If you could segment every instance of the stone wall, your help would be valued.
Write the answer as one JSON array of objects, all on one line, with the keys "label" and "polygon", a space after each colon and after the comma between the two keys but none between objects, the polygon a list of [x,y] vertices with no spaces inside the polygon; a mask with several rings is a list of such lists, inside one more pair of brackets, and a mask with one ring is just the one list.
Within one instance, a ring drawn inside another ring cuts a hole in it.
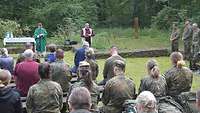
[{"label": "stone wall", "polygon": [[[154,50],[143,50],[131,51],[123,52],[119,52],[120,55],[125,58],[128,57],[156,57],[165,56],[169,56],[170,53],[168,49],[156,49]],[[109,53],[102,52],[98,52],[95,54],[96,58],[100,59],[99,58],[101,59],[106,58],[108,58],[110,56]]]}]

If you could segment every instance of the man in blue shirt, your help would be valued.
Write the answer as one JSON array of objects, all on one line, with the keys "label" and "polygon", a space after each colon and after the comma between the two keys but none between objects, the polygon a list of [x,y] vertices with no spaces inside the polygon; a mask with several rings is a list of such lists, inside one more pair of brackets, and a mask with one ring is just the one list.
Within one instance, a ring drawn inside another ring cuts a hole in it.
[{"label": "man in blue shirt", "polygon": [[89,43],[85,41],[83,42],[83,46],[76,51],[74,59],[74,63],[75,65],[71,70],[72,73],[76,73],[79,65],[79,62],[84,61],[86,57],[85,56],[85,50],[89,48]]}]

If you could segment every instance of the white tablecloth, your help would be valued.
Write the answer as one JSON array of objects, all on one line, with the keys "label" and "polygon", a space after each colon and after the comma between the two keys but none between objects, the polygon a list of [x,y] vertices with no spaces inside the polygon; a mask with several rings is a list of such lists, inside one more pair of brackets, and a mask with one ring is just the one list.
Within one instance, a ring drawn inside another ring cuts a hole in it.
[{"label": "white tablecloth", "polygon": [[8,43],[26,43],[27,42],[36,43],[34,38],[30,37],[21,37],[17,38],[4,38],[3,43],[5,45]]}]

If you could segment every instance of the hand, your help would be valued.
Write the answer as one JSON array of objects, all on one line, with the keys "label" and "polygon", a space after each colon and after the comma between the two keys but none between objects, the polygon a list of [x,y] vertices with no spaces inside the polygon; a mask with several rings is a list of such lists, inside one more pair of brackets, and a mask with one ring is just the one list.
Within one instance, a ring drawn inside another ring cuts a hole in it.
[{"label": "hand", "polygon": [[39,36],[44,36],[44,34],[39,34]]}]

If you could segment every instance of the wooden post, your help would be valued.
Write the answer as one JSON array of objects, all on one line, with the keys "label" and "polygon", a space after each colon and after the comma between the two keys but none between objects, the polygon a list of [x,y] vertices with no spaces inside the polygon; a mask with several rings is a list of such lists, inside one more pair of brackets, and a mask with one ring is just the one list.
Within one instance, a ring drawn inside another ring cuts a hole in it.
[{"label": "wooden post", "polygon": [[134,26],[133,24],[134,30],[134,36],[137,40],[139,37],[139,21],[138,17],[134,17]]}]

